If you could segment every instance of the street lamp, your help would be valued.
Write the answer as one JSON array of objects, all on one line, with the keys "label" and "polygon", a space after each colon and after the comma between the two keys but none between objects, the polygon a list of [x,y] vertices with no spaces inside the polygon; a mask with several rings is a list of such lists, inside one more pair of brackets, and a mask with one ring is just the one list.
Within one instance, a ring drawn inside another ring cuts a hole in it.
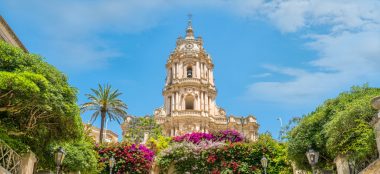
[{"label": "street lamp", "polygon": [[319,154],[320,153],[313,150],[314,149],[309,149],[306,153],[307,158],[309,163],[312,167],[312,170],[313,174],[316,174],[315,167],[318,162]]},{"label": "street lamp", "polygon": [[266,174],[266,169],[268,164],[268,160],[264,155],[263,158],[261,160],[261,164],[264,169],[264,173]]},{"label": "street lamp", "polygon": [[59,147],[55,152],[55,161],[57,170],[57,174],[61,173],[60,172],[61,166],[63,162],[64,158],[66,154],[63,148],[61,147]]},{"label": "street lamp", "polygon": [[112,174],[112,170],[115,164],[115,158],[112,156],[109,160],[110,174]]}]

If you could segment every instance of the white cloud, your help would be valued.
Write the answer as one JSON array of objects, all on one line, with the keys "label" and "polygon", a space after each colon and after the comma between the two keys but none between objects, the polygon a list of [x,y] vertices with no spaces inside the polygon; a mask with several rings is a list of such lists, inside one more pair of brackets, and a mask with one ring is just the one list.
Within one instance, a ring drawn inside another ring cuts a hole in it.
[{"label": "white cloud", "polygon": [[272,75],[272,73],[258,73],[260,74],[255,74],[250,77],[254,78],[261,78],[268,77]]},{"label": "white cloud", "polygon": [[[309,62],[310,68],[317,70],[315,71],[309,71],[305,69],[297,69],[290,67],[265,66],[269,70],[292,77],[291,80],[278,82],[259,82],[252,84],[248,87],[248,93],[256,100],[284,103],[303,104],[322,99],[328,94],[335,93],[347,88],[352,85],[359,85],[366,82],[375,82],[378,80],[375,74],[380,74],[380,14],[380,1],[356,1],[352,0],[342,1],[315,0],[291,0],[287,1],[270,1],[266,5],[272,7],[265,9],[268,19],[272,21],[282,32],[297,32],[301,34],[303,29],[307,29],[309,33],[302,36],[310,39],[305,45],[318,53],[319,58]],[[314,28],[325,27],[330,30],[322,32]]]}]

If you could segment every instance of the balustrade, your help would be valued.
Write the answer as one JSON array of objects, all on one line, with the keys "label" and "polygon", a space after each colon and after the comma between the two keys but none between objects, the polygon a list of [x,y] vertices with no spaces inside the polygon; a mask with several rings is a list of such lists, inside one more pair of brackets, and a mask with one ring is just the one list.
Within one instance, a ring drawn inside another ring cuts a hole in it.
[{"label": "balustrade", "polygon": [[13,174],[17,174],[20,173],[21,163],[21,156],[19,155],[10,147],[4,142],[0,140],[0,166],[2,167],[9,172]]}]

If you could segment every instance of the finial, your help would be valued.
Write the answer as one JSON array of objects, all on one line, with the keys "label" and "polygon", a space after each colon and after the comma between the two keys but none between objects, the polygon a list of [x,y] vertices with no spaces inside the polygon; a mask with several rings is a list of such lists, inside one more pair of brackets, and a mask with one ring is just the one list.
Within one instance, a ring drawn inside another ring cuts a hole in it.
[{"label": "finial", "polygon": [[192,23],[192,15],[190,12],[188,15],[188,27],[191,27]]},{"label": "finial", "polygon": [[188,15],[188,25],[186,31],[186,38],[192,38],[194,37],[193,33],[192,24],[192,15],[190,12]]}]

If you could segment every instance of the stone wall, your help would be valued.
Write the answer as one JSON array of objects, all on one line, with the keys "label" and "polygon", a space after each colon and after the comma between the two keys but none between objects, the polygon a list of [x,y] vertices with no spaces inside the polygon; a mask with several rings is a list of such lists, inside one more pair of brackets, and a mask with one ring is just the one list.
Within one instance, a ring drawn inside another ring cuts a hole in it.
[{"label": "stone wall", "polygon": [[35,162],[36,164],[37,159],[34,153],[33,152],[29,152],[27,153],[22,156],[21,165],[21,174],[33,174],[34,170]]},{"label": "stone wall", "polygon": [[349,174],[350,172],[350,170],[347,156],[343,155],[338,155],[334,160],[335,163],[337,168],[337,174]]},{"label": "stone wall", "polygon": [[[376,117],[374,118],[373,123],[375,132],[378,154],[380,154],[380,96],[376,97],[377,98],[372,99],[371,103],[373,107],[374,108],[378,110],[378,113]],[[363,170],[359,173],[362,174],[376,174],[380,173],[380,160],[379,158],[376,160]]]},{"label": "stone wall", "polygon": [[12,174],[9,172],[1,166],[0,167],[0,174]]}]

